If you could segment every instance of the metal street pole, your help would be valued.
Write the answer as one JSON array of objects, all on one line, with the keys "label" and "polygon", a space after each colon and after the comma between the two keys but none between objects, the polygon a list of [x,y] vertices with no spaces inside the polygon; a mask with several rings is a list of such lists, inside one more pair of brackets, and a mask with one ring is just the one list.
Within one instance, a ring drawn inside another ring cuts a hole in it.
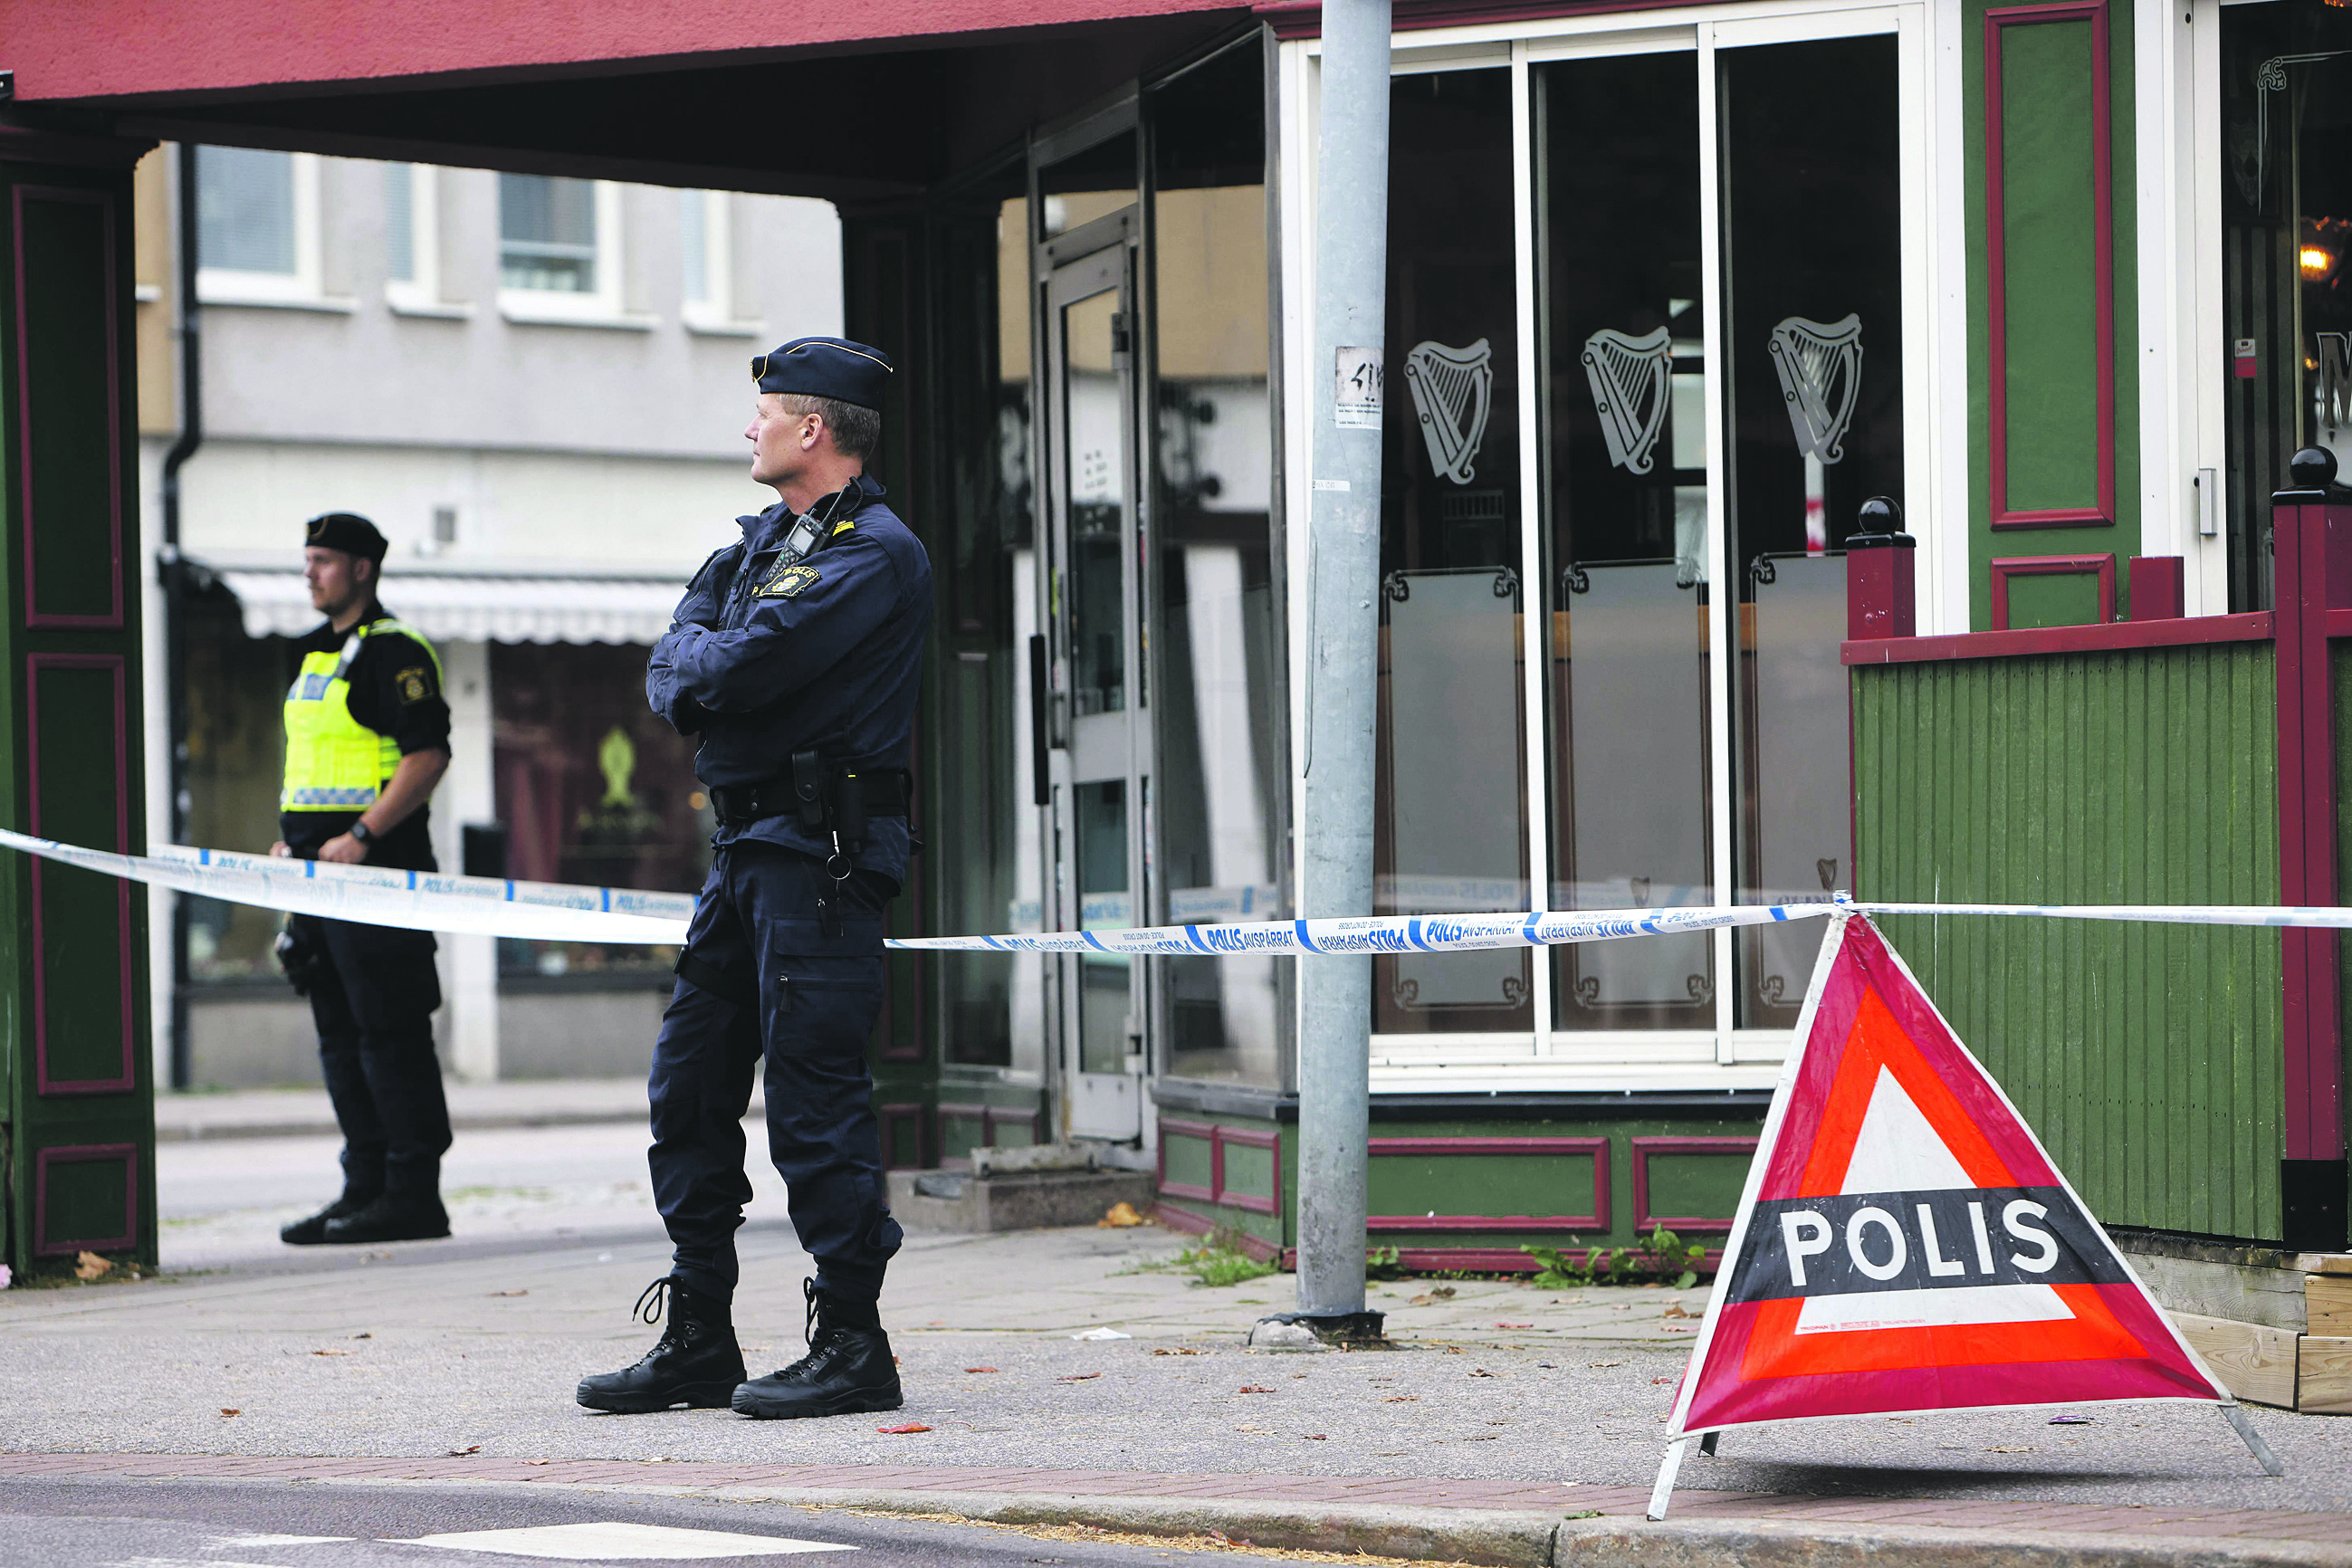
[{"label": "metal street pole", "polygon": [[[1300,914],[1311,917],[1370,914],[1373,889],[1373,752],[1376,710],[1391,10],[1390,0],[1324,0],[1313,358],[1301,403],[1314,422],[1307,572],[1309,585]],[[1371,973],[1369,955],[1300,959],[1298,1315],[1332,1328],[1379,1331],[1364,1319]]]}]

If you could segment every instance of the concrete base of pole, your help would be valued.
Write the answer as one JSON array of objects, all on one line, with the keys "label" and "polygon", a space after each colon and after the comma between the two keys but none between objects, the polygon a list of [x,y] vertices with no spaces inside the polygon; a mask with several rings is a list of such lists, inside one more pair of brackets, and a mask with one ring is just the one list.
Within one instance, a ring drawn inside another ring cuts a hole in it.
[{"label": "concrete base of pole", "polygon": [[1322,1316],[1297,1312],[1275,1314],[1257,1320],[1249,1338],[1249,1348],[1298,1350],[1330,1348],[1362,1349],[1391,1348],[1384,1332],[1384,1312],[1366,1311]]}]

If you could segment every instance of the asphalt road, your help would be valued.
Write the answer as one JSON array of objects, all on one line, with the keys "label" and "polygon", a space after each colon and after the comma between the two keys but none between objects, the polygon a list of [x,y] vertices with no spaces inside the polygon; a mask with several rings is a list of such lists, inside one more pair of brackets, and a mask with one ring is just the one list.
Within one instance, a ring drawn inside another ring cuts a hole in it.
[{"label": "asphalt road", "polygon": [[1233,1550],[1042,1539],[1010,1529],[766,1504],[496,1486],[437,1487],[271,1482],[131,1483],[0,1481],[0,1564],[48,1568],[513,1568],[530,1561],[626,1563],[713,1561],[745,1564],[838,1561],[870,1568],[931,1568],[936,1565],[1140,1564],[1256,1558]]}]

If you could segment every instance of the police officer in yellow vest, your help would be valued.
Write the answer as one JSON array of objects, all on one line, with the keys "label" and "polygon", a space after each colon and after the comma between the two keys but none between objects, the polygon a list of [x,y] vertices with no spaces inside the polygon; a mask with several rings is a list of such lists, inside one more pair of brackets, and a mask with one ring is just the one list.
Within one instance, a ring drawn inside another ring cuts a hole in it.
[{"label": "police officer in yellow vest", "polygon": [[[277,855],[429,872],[437,868],[429,840],[427,798],[448,765],[450,721],[437,655],[419,633],[388,616],[376,599],[386,541],[369,521],[337,511],[306,524],[305,574],[313,605],[329,619],[298,645],[304,657],[285,704],[287,757]],[[370,1243],[446,1236],[448,1220],[438,1195],[439,1161],[452,1141],[430,1017],[440,1004],[434,937],[427,932],[293,915],[278,947],[289,976],[311,1003],[327,1087],[344,1138],[342,1194],[330,1205],[280,1231],[287,1244]]]}]

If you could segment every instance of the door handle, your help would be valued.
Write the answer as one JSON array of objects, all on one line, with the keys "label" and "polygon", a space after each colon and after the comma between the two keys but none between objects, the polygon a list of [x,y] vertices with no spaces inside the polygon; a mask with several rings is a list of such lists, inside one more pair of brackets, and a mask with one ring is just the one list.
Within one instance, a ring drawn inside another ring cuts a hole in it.
[{"label": "door handle", "polygon": [[1043,807],[1051,804],[1051,788],[1048,774],[1048,716],[1051,700],[1047,689],[1046,638],[1041,633],[1030,637],[1028,644],[1032,763],[1033,766],[1033,805]]}]

